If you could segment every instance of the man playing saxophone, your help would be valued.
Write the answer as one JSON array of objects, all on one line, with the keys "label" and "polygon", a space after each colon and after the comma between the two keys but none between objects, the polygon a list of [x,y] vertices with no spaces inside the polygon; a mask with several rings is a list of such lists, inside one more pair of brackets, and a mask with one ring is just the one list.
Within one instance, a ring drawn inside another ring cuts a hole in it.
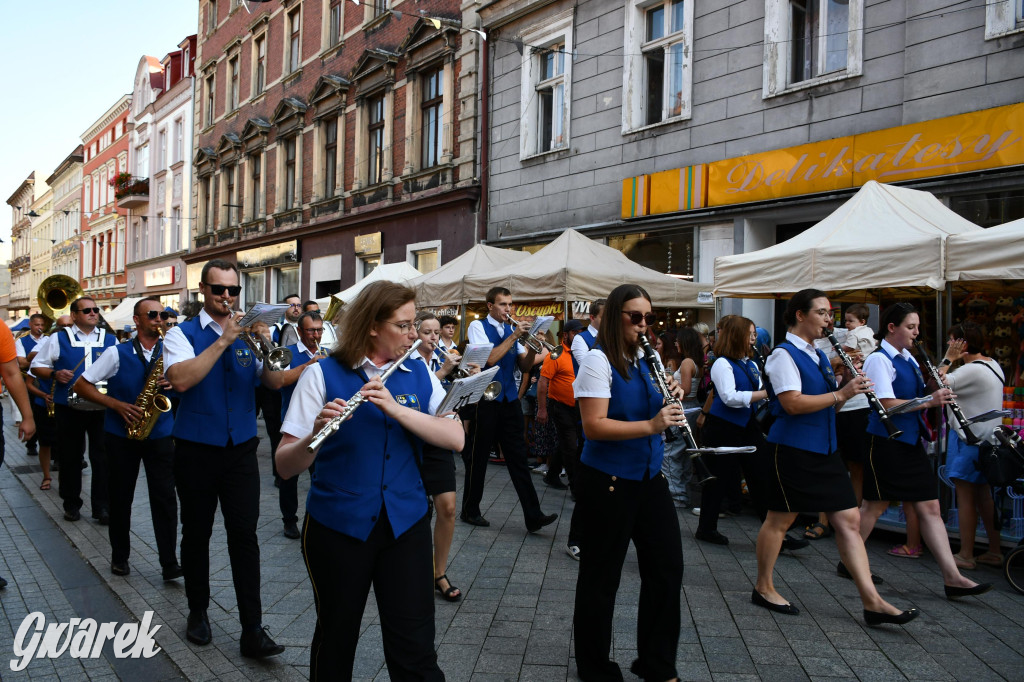
[{"label": "man playing saxophone", "polygon": [[[124,577],[129,574],[131,511],[141,462],[145,465],[153,525],[164,581],[174,580],[183,574],[176,557],[177,529],[177,504],[173,471],[174,453],[171,435],[173,419],[166,396],[161,392],[171,387],[163,375],[163,349],[162,334],[164,307],[156,296],[139,300],[134,307],[134,322],[139,333],[136,338],[108,348],[75,383],[75,391],[83,397],[106,407],[104,426],[109,472],[111,572]],[[107,394],[101,393],[94,385],[107,381]],[[152,425],[147,434],[145,426],[152,418]]]}]

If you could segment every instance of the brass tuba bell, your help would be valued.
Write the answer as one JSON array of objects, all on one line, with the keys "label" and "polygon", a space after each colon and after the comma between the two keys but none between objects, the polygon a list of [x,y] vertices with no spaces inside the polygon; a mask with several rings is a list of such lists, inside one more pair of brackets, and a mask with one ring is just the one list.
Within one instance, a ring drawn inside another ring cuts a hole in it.
[{"label": "brass tuba bell", "polygon": [[84,294],[84,290],[76,280],[69,276],[56,274],[48,277],[40,284],[37,293],[37,300],[41,313],[55,322],[57,318],[70,312],[70,304]]}]

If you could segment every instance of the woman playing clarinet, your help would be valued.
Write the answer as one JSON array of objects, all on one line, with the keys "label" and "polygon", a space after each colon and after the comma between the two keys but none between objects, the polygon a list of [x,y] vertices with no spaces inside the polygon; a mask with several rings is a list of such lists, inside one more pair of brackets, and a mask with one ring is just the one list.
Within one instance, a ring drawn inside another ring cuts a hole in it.
[{"label": "woman playing clarinet", "polygon": [[[609,294],[600,325],[597,345],[585,355],[574,383],[586,439],[579,466],[574,522],[579,525],[581,544],[587,549],[581,556],[575,602],[575,649],[579,677],[584,680],[623,680],[619,665],[609,658],[614,602],[629,541],[636,545],[641,579],[637,631],[638,656],[630,669],[643,679],[660,682],[677,678],[675,664],[680,628],[680,597],[683,563],[679,525],[666,480],[661,471],[663,452],[662,431],[681,424],[684,418],[679,404],[666,405],[641,351],[639,339],[655,321],[648,293],[637,285],[621,285]],[[668,383],[681,399],[682,395],[674,381]]]},{"label": "woman playing clarinet", "polygon": [[859,531],[859,517],[856,500],[847,472],[837,451],[835,414],[846,400],[870,390],[870,381],[861,376],[837,390],[829,359],[813,345],[829,327],[832,307],[823,291],[807,289],[796,293],[788,303],[784,315],[788,330],[785,341],[773,351],[765,365],[771,391],[776,398],[776,419],[767,436],[767,464],[771,473],[765,486],[769,512],[757,538],[758,581],[751,596],[751,603],[776,612],[795,615],[800,611],[776,591],[773,582],[773,569],[785,534],[799,512],[824,511],[833,529],[842,562],[849,570],[860,594],[866,624],[907,623],[918,615],[917,609],[901,611],[881,598],[872,582],[867,555]]},{"label": "woman playing clarinet", "polygon": [[[371,584],[378,604],[388,674],[394,680],[444,680],[435,652],[431,538],[426,495],[418,467],[425,442],[446,450],[462,450],[465,436],[460,422],[432,416],[445,394],[436,377],[419,361],[402,362],[384,386],[381,376],[397,361],[405,358],[416,340],[414,290],[383,280],[368,285],[346,309],[339,341],[331,356],[307,368],[298,381],[282,426],[283,439],[277,453],[278,473],[286,479],[303,471],[316,459],[302,532],[302,551],[314,592],[317,620],[310,651],[310,679],[350,679],[363,611]],[[312,436],[343,411],[347,401],[360,394],[367,399],[313,455],[307,451]]]},{"label": "woman playing clarinet", "polygon": [[[861,507],[860,535],[866,540],[879,517],[893,499],[912,505],[918,516],[922,537],[942,571],[945,595],[949,599],[982,594],[993,588],[991,583],[978,584],[961,575],[953,557],[946,529],[940,515],[937,478],[920,440],[920,410],[929,406],[955,404],[955,396],[948,387],[941,385],[931,394],[932,401],[919,406],[917,410],[891,417],[903,434],[889,440],[878,416],[874,412],[869,416],[868,429],[870,441],[864,476],[864,500]],[[876,338],[881,342],[877,351],[868,356],[863,365],[864,374],[876,385],[875,393],[887,410],[927,393],[918,363],[909,351],[920,332],[918,312],[910,303],[896,303],[883,310]]]}]

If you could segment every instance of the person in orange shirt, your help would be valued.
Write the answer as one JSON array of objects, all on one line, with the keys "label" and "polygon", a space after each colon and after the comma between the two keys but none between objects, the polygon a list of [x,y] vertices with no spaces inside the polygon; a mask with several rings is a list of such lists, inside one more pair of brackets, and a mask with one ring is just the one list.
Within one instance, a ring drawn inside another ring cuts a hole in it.
[{"label": "person in orange shirt", "polygon": [[[23,442],[28,440],[35,434],[35,425],[25,383],[22,377],[20,368],[18,363],[14,337],[6,324],[0,324],[0,376],[22,416],[19,428],[19,437]],[[5,447],[2,427],[0,430],[0,464],[3,460]],[[0,589],[6,587],[7,581],[0,576]],[[0,426],[2,426],[2,407],[0,407]]]}]

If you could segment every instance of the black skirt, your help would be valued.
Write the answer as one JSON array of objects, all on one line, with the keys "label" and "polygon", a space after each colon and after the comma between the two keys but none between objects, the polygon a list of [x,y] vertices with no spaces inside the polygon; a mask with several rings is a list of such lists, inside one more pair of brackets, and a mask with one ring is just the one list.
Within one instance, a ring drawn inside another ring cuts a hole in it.
[{"label": "black skirt", "polygon": [[866,460],[869,446],[869,436],[867,430],[870,407],[846,412],[839,412],[836,416],[836,426],[839,451],[844,462],[855,462],[862,463]]},{"label": "black skirt", "polygon": [[766,463],[769,470],[765,487],[766,502],[769,510],[784,512],[807,512],[811,513],[838,511],[857,507],[857,502],[848,473],[841,459],[837,454],[825,455],[779,444],[767,443]]},{"label": "black skirt", "polygon": [[927,455],[919,442],[913,445],[898,441],[871,435],[867,460],[865,460],[863,494],[865,499],[875,501],[923,501],[937,499],[938,489],[937,476]]},{"label": "black skirt", "polygon": [[453,452],[425,444],[423,450],[421,469],[421,476],[426,494],[430,496],[434,496],[449,492],[454,492],[456,488],[456,473]]}]

